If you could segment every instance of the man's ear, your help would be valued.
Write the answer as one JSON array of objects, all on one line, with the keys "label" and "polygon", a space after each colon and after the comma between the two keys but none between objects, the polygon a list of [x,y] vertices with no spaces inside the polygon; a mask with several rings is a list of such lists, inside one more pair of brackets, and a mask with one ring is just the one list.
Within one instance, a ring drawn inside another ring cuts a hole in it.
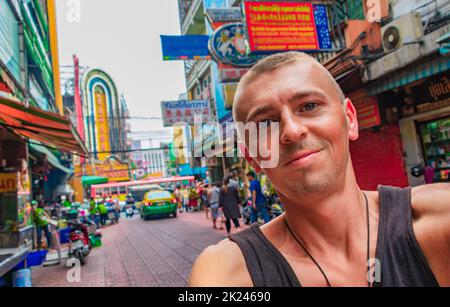
[{"label": "man's ear", "polygon": [[238,145],[239,149],[243,155],[246,161],[252,166],[256,173],[258,173],[258,174],[262,172],[262,170],[258,163],[251,157],[250,156],[250,155],[247,148],[246,147],[242,142],[239,142]]},{"label": "man's ear", "polygon": [[356,141],[359,137],[359,127],[356,110],[352,102],[349,98],[346,98],[344,104],[344,110],[345,112],[348,125],[348,129],[349,137],[350,141]]}]

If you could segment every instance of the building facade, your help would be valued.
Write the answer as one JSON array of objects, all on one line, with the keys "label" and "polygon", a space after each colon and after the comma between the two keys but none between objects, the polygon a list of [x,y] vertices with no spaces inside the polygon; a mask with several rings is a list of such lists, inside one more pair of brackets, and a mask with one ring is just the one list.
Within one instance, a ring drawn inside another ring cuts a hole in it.
[{"label": "building facade", "polygon": [[[361,188],[376,189],[379,184],[392,185],[401,187],[432,182],[448,181],[450,157],[448,139],[448,76],[449,10],[450,0],[425,1],[419,0],[380,0],[374,5],[362,0],[345,0],[341,1],[313,1],[316,4],[325,4],[328,15],[328,29],[330,33],[332,49],[310,53],[328,69],[357,109],[360,123],[360,138],[349,145],[357,178]],[[230,67],[214,61],[186,61],[186,80],[189,96],[193,98],[209,98],[215,109],[216,121],[222,125],[231,119],[233,85],[222,78],[226,74],[237,77],[233,82],[238,82],[243,72],[236,67]],[[202,0],[180,1],[180,21],[182,34],[211,34],[217,24],[211,23],[209,11],[213,9],[242,8],[243,1],[214,1]],[[210,167],[210,171],[217,170],[217,178],[235,169],[249,169],[241,159],[220,158],[202,162],[221,166]],[[200,146],[214,142],[217,136],[213,135]],[[218,153],[223,153],[225,148],[219,148]],[[299,3],[311,1],[291,1]]]},{"label": "building facade", "polygon": [[0,263],[0,278],[2,282],[12,280],[11,269],[24,259],[34,245],[34,230],[30,204],[32,200],[47,202],[57,200],[61,195],[70,196],[72,192],[67,185],[67,180],[73,173],[73,156],[78,155],[87,155],[87,150],[68,117],[62,116],[63,112],[60,90],[56,27],[55,5],[54,0],[37,0],[33,1],[13,0],[0,0],[0,205],[0,254],[5,256]]}]

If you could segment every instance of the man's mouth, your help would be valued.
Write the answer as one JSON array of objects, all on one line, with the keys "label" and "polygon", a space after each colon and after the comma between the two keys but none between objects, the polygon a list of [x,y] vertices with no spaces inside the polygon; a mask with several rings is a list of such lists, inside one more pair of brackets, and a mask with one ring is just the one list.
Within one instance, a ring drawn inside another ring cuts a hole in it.
[{"label": "man's mouth", "polygon": [[292,165],[305,162],[310,159],[318,153],[322,151],[322,149],[318,149],[320,150],[316,150],[310,151],[312,150],[302,152],[295,155],[294,156],[290,161],[285,164],[285,166],[292,166]]}]

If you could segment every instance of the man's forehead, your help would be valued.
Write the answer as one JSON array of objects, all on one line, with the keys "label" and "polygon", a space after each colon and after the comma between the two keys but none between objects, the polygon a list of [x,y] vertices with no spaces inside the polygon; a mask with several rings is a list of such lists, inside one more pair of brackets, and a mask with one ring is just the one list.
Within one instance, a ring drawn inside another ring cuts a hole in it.
[{"label": "man's forehead", "polygon": [[234,106],[235,110],[235,115],[240,119],[244,119],[251,107],[260,103],[258,97],[263,96],[267,96],[270,88],[276,92],[278,88],[282,89],[284,93],[292,85],[290,91],[294,94],[298,92],[314,92],[314,89],[322,89],[327,86],[326,78],[330,78],[325,68],[315,61],[307,59],[300,59],[294,62],[289,63],[270,71],[254,76],[251,72],[244,77],[239,84],[236,94]]}]

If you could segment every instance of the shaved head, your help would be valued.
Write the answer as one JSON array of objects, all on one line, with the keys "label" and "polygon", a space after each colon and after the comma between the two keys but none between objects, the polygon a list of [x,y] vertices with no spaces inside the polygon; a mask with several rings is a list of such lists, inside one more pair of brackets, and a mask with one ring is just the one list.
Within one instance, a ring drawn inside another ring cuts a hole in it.
[{"label": "shaved head", "polygon": [[[344,104],[345,96],[342,90],[329,71],[321,64],[317,60],[305,53],[299,52],[286,52],[272,55],[261,60],[246,73],[239,83],[236,93],[233,106],[233,115],[235,123],[236,122],[245,120],[243,119],[239,111],[239,106],[242,95],[245,90],[245,87],[262,75],[267,74],[287,65],[299,62],[300,63],[306,63],[314,65],[317,69],[321,71],[321,76],[327,79],[327,81],[331,83],[336,92],[340,101]],[[300,68],[298,73],[302,75],[302,71]]]}]

